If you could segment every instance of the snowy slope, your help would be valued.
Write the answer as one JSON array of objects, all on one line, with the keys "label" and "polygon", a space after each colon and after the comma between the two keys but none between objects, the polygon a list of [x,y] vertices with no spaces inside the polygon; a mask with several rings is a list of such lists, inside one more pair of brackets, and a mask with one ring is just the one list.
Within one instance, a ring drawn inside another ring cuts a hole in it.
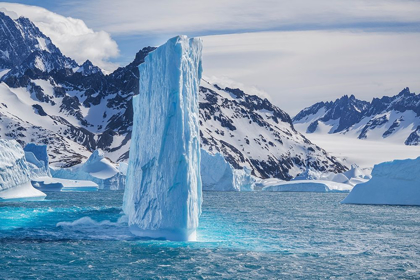
[{"label": "snowy slope", "polygon": [[416,146],[409,146],[398,143],[394,143],[381,140],[359,139],[355,139],[347,135],[337,134],[327,134],[314,133],[305,135],[307,138],[323,147],[328,147],[329,154],[342,159],[348,164],[346,165],[356,164],[363,168],[371,168],[376,164],[387,161],[391,161],[395,159],[405,159],[409,158],[413,159],[420,156],[420,147]]}]

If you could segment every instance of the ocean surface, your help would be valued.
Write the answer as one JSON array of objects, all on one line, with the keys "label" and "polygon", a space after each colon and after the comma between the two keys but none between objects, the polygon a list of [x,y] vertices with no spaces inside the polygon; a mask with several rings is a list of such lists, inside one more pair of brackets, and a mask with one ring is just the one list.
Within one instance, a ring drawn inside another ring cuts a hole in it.
[{"label": "ocean surface", "polygon": [[0,279],[420,279],[420,207],[339,205],[345,194],[322,193],[272,193],[260,192],[238,193],[204,192],[204,202],[197,242],[172,242],[160,240],[141,240],[130,234],[121,211],[123,192],[111,191],[100,191],[89,193],[49,193],[47,199],[41,202],[18,202],[0,203]]}]

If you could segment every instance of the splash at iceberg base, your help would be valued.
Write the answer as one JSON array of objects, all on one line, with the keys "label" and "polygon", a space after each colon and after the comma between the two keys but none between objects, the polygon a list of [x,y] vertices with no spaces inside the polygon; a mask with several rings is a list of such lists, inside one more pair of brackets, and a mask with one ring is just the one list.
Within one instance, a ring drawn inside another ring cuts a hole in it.
[{"label": "splash at iceberg base", "polygon": [[202,191],[200,169],[199,117],[198,94],[202,70],[201,61],[202,44],[200,39],[188,39],[185,35],[171,39],[166,43],[147,56],[144,63],[140,65],[140,94],[133,98],[134,119],[123,209],[128,218],[128,222],[131,230],[134,234],[144,237],[157,238],[178,241],[191,241],[196,239],[196,230],[201,212]]},{"label": "splash at iceberg base", "polygon": [[416,159],[398,160],[390,162],[385,162],[375,166],[372,172],[372,179],[368,182],[356,185],[350,193],[341,203],[346,204],[361,204],[384,205],[415,205],[420,206],[420,157]]}]

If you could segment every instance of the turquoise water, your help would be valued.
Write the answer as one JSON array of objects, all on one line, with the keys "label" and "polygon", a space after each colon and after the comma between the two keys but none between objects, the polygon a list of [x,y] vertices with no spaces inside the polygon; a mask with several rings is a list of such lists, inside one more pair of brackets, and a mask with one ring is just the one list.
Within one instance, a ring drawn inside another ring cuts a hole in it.
[{"label": "turquoise water", "polygon": [[102,191],[91,193],[51,193],[44,202],[30,202],[0,203],[0,279],[223,279],[420,279],[420,207],[370,206],[339,205],[345,194],[305,193],[204,193],[203,211],[198,232],[198,242],[179,242],[140,240],[130,234],[121,213],[122,192]]}]

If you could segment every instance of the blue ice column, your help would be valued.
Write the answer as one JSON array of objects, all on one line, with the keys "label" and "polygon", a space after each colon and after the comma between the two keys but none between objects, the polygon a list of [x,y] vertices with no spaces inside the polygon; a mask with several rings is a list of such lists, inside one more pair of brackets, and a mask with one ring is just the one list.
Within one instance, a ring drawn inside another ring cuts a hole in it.
[{"label": "blue ice column", "polygon": [[200,39],[190,39],[185,36],[180,36],[171,39],[147,56],[144,63],[139,66],[140,74],[140,93],[133,98],[134,118],[128,170],[123,209],[128,218],[130,229],[133,233],[139,236],[172,240],[195,240],[199,219],[201,213],[202,191],[200,169],[200,146],[198,93],[202,70],[201,56],[202,50],[202,44]]}]

